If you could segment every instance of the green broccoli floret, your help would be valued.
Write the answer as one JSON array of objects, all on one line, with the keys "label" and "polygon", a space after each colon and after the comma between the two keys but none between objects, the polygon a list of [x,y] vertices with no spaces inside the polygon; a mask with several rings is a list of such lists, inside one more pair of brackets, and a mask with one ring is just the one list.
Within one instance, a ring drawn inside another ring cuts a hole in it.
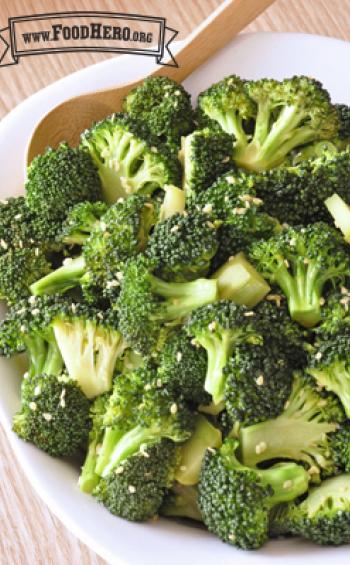
[{"label": "green broccoli floret", "polygon": [[131,521],[145,521],[156,515],[162,503],[165,494],[173,482],[173,476],[176,459],[176,445],[168,439],[162,439],[148,446],[142,452],[138,452],[124,460],[115,471],[100,479],[92,494],[100,502],[113,514]]},{"label": "green broccoli floret", "polygon": [[30,287],[34,282],[50,272],[51,266],[39,248],[23,247],[25,248],[10,249],[4,254],[0,256],[0,298],[6,300],[8,304],[15,304],[22,298],[30,295]]},{"label": "green broccoli floret", "polygon": [[243,148],[248,144],[250,126],[256,115],[256,106],[253,100],[249,96],[246,89],[246,82],[235,75],[231,75],[216,83],[200,94],[198,98],[198,116],[200,124],[213,126],[216,122],[223,131],[230,135],[234,135],[235,141],[234,145],[236,152],[239,148]]},{"label": "green broccoli floret", "polygon": [[324,288],[327,284],[342,281],[350,274],[350,261],[341,237],[334,229],[320,222],[306,227],[288,227],[279,234],[267,240],[262,240],[252,244],[249,254],[249,258],[263,277],[273,284],[277,284],[286,296],[291,317],[305,327],[313,327],[321,320],[321,310]]},{"label": "green broccoli floret", "polygon": [[13,429],[20,438],[32,443],[52,456],[66,456],[75,454],[80,448],[84,447],[87,442],[90,424],[89,414],[90,402],[74,381],[63,375],[51,374],[29,374],[22,384],[21,410],[15,414],[13,422]]},{"label": "green broccoli floret", "polygon": [[292,320],[289,314],[287,303],[284,296],[279,294],[277,289],[271,289],[265,300],[261,301],[255,308],[258,318],[262,333],[275,343],[280,351],[282,351],[288,361],[290,367],[294,369],[302,369],[307,363],[308,331]]},{"label": "green broccoli floret", "polygon": [[350,354],[349,350],[350,330],[344,331],[331,335],[319,335],[314,350],[310,353],[308,372],[315,380],[318,386],[332,392],[337,395],[343,406],[347,416],[350,417]]},{"label": "green broccoli floret", "polygon": [[303,462],[308,466],[310,476],[318,478],[321,470],[323,474],[330,474],[337,470],[337,462],[332,453],[332,438],[331,434],[337,430],[339,423],[345,420],[345,416],[337,399],[333,396],[322,395],[306,377],[296,373],[290,397],[286,402],[283,412],[276,419],[270,419],[248,427],[242,428],[240,432],[241,452],[243,461],[246,465],[253,466],[264,461],[269,461],[277,459],[290,459]]},{"label": "green broccoli floret", "polygon": [[155,262],[141,256],[128,262],[124,271],[121,283],[121,290],[116,305],[119,315],[120,330],[129,344],[139,351],[147,353],[157,344],[162,328],[161,324],[168,323],[177,323],[190,314],[192,310],[204,305],[214,302],[217,298],[217,284],[215,280],[201,278],[188,282],[166,282],[152,274],[156,267]]},{"label": "green broccoli floret", "polygon": [[306,499],[299,503],[292,503],[289,505],[283,506],[278,514],[279,529],[292,534],[297,535],[322,545],[340,545],[350,543],[350,474],[343,474],[336,477],[331,478],[321,483],[321,485],[311,489]]},{"label": "green broccoli floret", "polygon": [[182,185],[187,197],[192,197],[210,187],[215,180],[221,175],[232,168],[232,152],[233,138],[224,132],[218,131],[208,128],[195,131],[187,136],[182,138],[179,157],[183,167],[183,178]]},{"label": "green broccoli floret", "polygon": [[120,198],[126,198],[134,193],[151,195],[154,191],[168,184],[180,185],[180,164],[176,155],[172,154],[165,145],[160,146],[158,140],[153,138],[148,129],[146,123],[121,113],[115,114],[96,124],[82,135],[81,146],[87,148],[97,166],[102,183],[104,200],[109,203],[115,203]]},{"label": "green broccoli floret", "polygon": [[198,489],[194,486],[186,486],[175,482],[172,486],[170,491],[166,495],[160,510],[160,514],[165,517],[184,518],[188,518],[202,523],[202,519],[200,511],[198,507]]},{"label": "green broccoli floret", "polygon": [[68,209],[79,202],[86,201],[94,202],[101,199],[101,184],[96,167],[88,151],[77,148],[71,148],[66,144],[62,144],[56,149],[48,149],[45,153],[34,158],[27,170],[26,193],[28,206],[36,214],[40,209],[40,216],[47,221],[62,220],[66,217]]},{"label": "green broccoli floret", "polygon": [[321,313],[321,322],[318,327],[314,328],[314,332],[324,335],[333,335],[339,333],[347,332],[350,327],[350,313],[349,308],[350,296],[350,292],[344,285],[331,290],[326,297],[326,301]]},{"label": "green broccoli floret", "polygon": [[302,467],[293,462],[279,464],[264,470],[248,468],[237,459],[236,453],[239,447],[239,441],[230,439],[226,439],[220,450],[207,451],[203,464],[199,486],[199,507],[205,524],[209,530],[226,542],[244,549],[252,549],[260,547],[267,541],[269,528],[269,514],[272,508],[281,503],[291,501],[304,493],[308,487],[308,474]]},{"label": "green broccoli floret", "polygon": [[194,113],[192,109],[190,97],[182,85],[166,77],[150,77],[143,81],[141,85],[129,91],[124,101],[123,109],[133,117],[145,121],[154,135],[163,142],[179,143],[180,137],[189,133],[194,128]]},{"label": "green broccoli floret", "polygon": [[97,294],[107,297],[114,295],[119,286],[118,276],[125,261],[146,248],[149,231],[157,220],[156,208],[148,197],[136,195],[124,201],[119,202],[110,207],[100,220],[97,226],[92,232],[83,245],[82,255],[72,260],[65,260],[64,265],[43,278],[35,282],[31,287],[31,292],[36,295],[49,294],[66,291],[77,286],[81,285],[86,299],[93,301]]},{"label": "green broccoli floret", "polygon": [[336,470],[335,474],[338,472],[350,472],[350,425],[348,421],[345,421],[339,426],[337,430],[330,435],[331,440],[331,444],[332,456],[336,464]]},{"label": "green broccoli floret", "polygon": [[1,320],[0,325],[0,356],[10,358],[16,355],[25,351],[25,345],[21,336],[18,330],[18,324],[16,316],[13,316],[11,309],[6,315],[5,318]]},{"label": "green broccoli floret", "polygon": [[72,245],[83,245],[93,230],[97,227],[102,216],[107,212],[108,208],[107,204],[103,202],[82,202],[75,205],[69,212],[63,224],[60,238],[65,244]]},{"label": "green broccoli floret", "polygon": [[203,348],[194,346],[184,330],[180,329],[171,333],[167,338],[159,353],[157,361],[159,363],[158,374],[163,385],[170,390],[183,396],[185,400],[196,405],[202,404],[204,405],[209,404],[211,399],[209,394],[204,389],[204,384],[207,366],[207,357]]},{"label": "green broccoli floret", "polygon": [[246,344],[236,348],[232,357],[224,369],[224,373],[226,381],[225,392],[225,404],[228,415],[232,423],[239,422],[245,426],[254,424],[279,415],[290,395],[292,384],[292,372],[285,354],[270,342],[261,346]]},{"label": "green broccoli floret", "polygon": [[251,311],[242,306],[238,306],[228,300],[222,300],[215,303],[196,309],[186,324],[186,330],[189,336],[193,337],[195,342],[205,349],[207,354],[207,372],[204,387],[207,392],[212,395],[214,404],[218,405],[224,398],[226,378],[224,370],[236,346],[243,343],[263,343],[263,337],[256,324],[255,315],[250,315]]},{"label": "green broccoli floret", "polygon": [[175,214],[166,220],[156,225],[149,239],[146,254],[157,262],[156,274],[165,280],[181,282],[204,276],[208,273],[211,261],[218,249],[216,225],[210,221],[209,216],[199,212],[190,212],[185,214]]},{"label": "green broccoli floret", "polygon": [[338,134],[341,140],[346,140],[347,142],[350,138],[350,106],[343,104],[334,104],[338,114],[340,125],[339,129]]}]

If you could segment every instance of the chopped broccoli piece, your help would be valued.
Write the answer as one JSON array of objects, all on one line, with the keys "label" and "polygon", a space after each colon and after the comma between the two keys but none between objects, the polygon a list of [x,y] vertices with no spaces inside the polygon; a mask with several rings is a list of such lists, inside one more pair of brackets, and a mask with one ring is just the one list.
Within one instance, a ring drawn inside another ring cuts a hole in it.
[{"label": "chopped broccoli piece", "polygon": [[123,107],[125,112],[129,113],[133,117],[145,121],[153,134],[162,142],[179,143],[180,137],[192,131],[194,124],[194,115],[191,104],[190,97],[182,85],[175,82],[167,77],[150,77],[143,81],[143,83],[130,91],[125,98]]},{"label": "chopped broccoli piece", "polygon": [[35,157],[28,168],[26,186],[26,194],[28,206],[35,214],[40,210],[41,216],[48,220],[63,220],[67,214],[67,210],[78,202],[87,201],[93,202],[101,199],[101,183],[99,179],[97,169],[87,151],[77,148],[71,148],[66,144],[62,144],[56,149],[49,148],[43,155]]},{"label": "chopped broccoli piece", "polygon": [[194,486],[186,486],[175,482],[170,490],[167,494],[160,509],[160,514],[167,517],[188,518],[202,523],[202,519],[200,511],[198,507],[198,489]]},{"label": "chopped broccoli piece", "polygon": [[183,167],[183,178],[182,185],[187,197],[195,196],[196,194],[206,190],[221,175],[232,168],[232,152],[233,138],[225,133],[220,131],[216,131],[205,127],[204,129],[195,131],[182,139],[179,157]]},{"label": "chopped broccoli piece", "polygon": [[210,400],[210,396],[204,389],[204,384],[207,366],[207,358],[204,349],[193,345],[183,329],[171,332],[159,352],[158,362],[159,362],[158,374],[163,386],[176,393],[183,396],[183,398],[194,405],[209,404]]},{"label": "chopped broccoli piece", "polygon": [[63,375],[43,374],[31,374],[25,380],[22,387],[22,403],[20,411],[14,416],[13,429],[20,438],[32,443],[52,456],[66,456],[75,454],[80,448],[84,447],[87,442],[90,424],[89,413],[90,403],[75,382]]},{"label": "chopped broccoli piece", "polygon": [[215,280],[201,278],[188,282],[166,282],[152,274],[156,263],[146,258],[141,256],[129,261],[125,269],[121,283],[121,291],[116,304],[119,314],[120,330],[128,343],[139,351],[147,353],[157,344],[163,323],[180,321],[191,313],[191,311],[205,304],[214,302],[217,298],[217,285]]},{"label": "chopped broccoli piece", "polygon": [[278,416],[281,412],[291,392],[292,382],[292,371],[288,365],[288,361],[282,350],[278,350],[272,343],[266,343],[262,346],[248,344],[242,345],[236,348],[232,357],[224,369],[224,374],[226,379],[225,394],[225,403],[227,412],[232,424],[239,422],[247,426]]},{"label": "chopped broccoli piece", "polygon": [[323,294],[326,284],[344,280],[350,273],[350,260],[339,234],[332,228],[320,222],[306,227],[288,227],[279,234],[267,240],[262,240],[252,244],[250,249],[249,258],[261,274],[271,283],[279,285],[287,299],[291,317],[305,327],[312,327],[320,321]]},{"label": "chopped broccoli piece", "polygon": [[279,464],[264,470],[250,468],[240,463],[236,455],[239,445],[238,440],[226,439],[222,446],[219,450],[207,451],[203,464],[199,486],[199,507],[205,524],[209,530],[226,542],[244,549],[252,549],[260,547],[267,541],[269,526],[269,514],[271,509],[280,503],[291,501],[304,493],[308,487],[308,476],[306,471],[300,466],[293,462]]},{"label": "chopped broccoli piece", "polygon": [[156,190],[168,184],[180,185],[180,164],[176,156],[169,151],[165,145],[160,146],[158,140],[153,138],[148,129],[147,125],[141,121],[124,114],[115,114],[98,123],[82,135],[81,146],[87,148],[98,168],[102,184],[104,200],[109,203],[115,203],[120,198],[126,198],[136,193],[150,195]]},{"label": "chopped broccoli piece", "polygon": [[337,430],[338,426],[345,418],[344,414],[339,403],[335,397],[322,395],[315,388],[306,378],[296,372],[290,397],[286,402],[283,412],[276,418],[267,420],[248,427],[242,428],[240,432],[241,452],[243,461],[246,465],[253,466],[264,461],[270,461],[276,459],[290,459],[303,462],[308,466],[310,475],[319,478],[321,469],[324,474],[329,474],[335,471],[337,466],[332,453],[332,443],[330,434]]},{"label": "chopped broccoli piece", "polygon": [[184,212],[185,208],[185,192],[181,189],[173,185],[166,185],[163,187],[164,193],[164,197],[163,202],[160,208],[159,217],[159,221],[163,221],[169,218],[175,214],[180,214]]},{"label": "chopped broccoli piece", "polygon": [[198,344],[205,349],[208,357],[207,366],[207,373],[204,387],[206,391],[212,395],[214,404],[218,406],[224,398],[226,376],[224,370],[236,346],[242,343],[260,343],[264,340],[256,326],[254,314],[250,316],[250,311],[244,307],[238,306],[227,300],[222,300],[212,304],[201,307],[194,311],[186,325],[186,330],[189,336],[193,337]]},{"label": "chopped broccoli piece", "polygon": [[94,228],[98,227],[100,219],[108,211],[108,206],[103,202],[87,202],[89,201],[76,204],[68,213],[67,217],[63,223],[62,230],[60,237],[63,242],[69,245],[83,245],[94,229]]},{"label": "chopped broccoli piece", "polygon": [[181,282],[188,280],[193,280],[208,273],[211,261],[218,248],[216,227],[205,214],[197,212],[192,212],[184,214],[175,214],[166,220],[156,225],[149,239],[146,254],[157,262],[156,274],[165,280]]}]

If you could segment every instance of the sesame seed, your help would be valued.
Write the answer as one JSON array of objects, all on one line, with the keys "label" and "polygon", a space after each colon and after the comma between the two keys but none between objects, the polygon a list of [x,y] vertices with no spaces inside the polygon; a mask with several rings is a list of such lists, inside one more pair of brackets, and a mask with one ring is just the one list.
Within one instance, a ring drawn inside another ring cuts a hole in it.
[{"label": "sesame seed", "polygon": [[325,300],[324,297],[321,297],[319,301],[320,306],[323,306],[325,304]]},{"label": "sesame seed", "polygon": [[27,328],[23,323],[20,327],[20,331],[23,333],[25,333],[27,329]]},{"label": "sesame seed", "polygon": [[43,418],[48,422],[50,422],[51,421],[53,417],[52,414],[48,413],[43,413]]},{"label": "sesame seed", "polygon": [[222,163],[226,163],[230,161],[230,156],[227,156],[222,159]]},{"label": "sesame seed", "polygon": [[37,297],[35,296],[30,296],[28,300],[28,302],[32,305],[34,305],[36,301]]},{"label": "sesame seed", "polygon": [[97,317],[101,320],[105,319],[104,318],[104,316],[102,312],[98,312],[97,315]]},{"label": "sesame seed", "polygon": [[207,451],[208,451],[213,454],[217,453],[216,452],[216,451],[215,449],[211,447],[207,447]]},{"label": "sesame seed", "polygon": [[283,261],[284,265],[288,268],[290,267],[290,264],[288,260],[287,259],[283,259],[285,260]]},{"label": "sesame seed", "polygon": [[247,209],[245,208],[239,207],[237,207],[233,209],[233,214],[238,215],[242,215],[246,213]]},{"label": "sesame seed", "polygon": [[151,150],[153,153],[158,153],[158,151],[157,147],[153,146],[152,145]]},{"label": "sesame seed", "polygon": [[39,385],[37,385],[34,390],[34,395],[36,396],[40,395],[41,391],[41,386]]},{"label": "sesame seed", "polygon": [[63,387],[60,397],[60,406],[63,408],[65,408],[66,405],[65,400],[66,389],[64,388]]},{"label": "sesame seed", "polygon": [[128,487],[128,491],[133,494],[134,493],[136,492],[136,487],[132,485],[129,485]]},{"label": "sesame seed", "polygon": [[211,222],[207,222],[207,226],[212,229],[216,229],[216,226]]},{"label": "sesame seed", "polygon": [[216,321],[213,321],[209,323],[208,326],[209,331],[214,332],[217,326],[217,325]]},{"label": "sesame seed", "polygon": [[163,384],[161,379],[159,377],[156,382],[157,387],[160,388],[161,388]]},{"label": "sesame seed", "polygon": [[260,443],[256,445],[255,450],[256,454],[260,454],[266,451],[267,447],[267,444],[264,442],[260,442]]},{"label": "sesame seed", "polygon": [[120,286],[120,285],[119,281],[115,280],[111,280],[113,281],[107,281],[106,286],[108,289]]},{"label": "sesame seed", "polygon": [[40,314],[40,310],[36,308],[37,309],[33,309],[31,312],[33,316],[36,316]]},{"label": "sesame seed", "polygon": [[151,457],[150,456],[148,452],[147,451],[147,444],[141,444],[140,447],[139,452],[140,450],[141,455],[147,458]]},{"label": "sesame seed", "polygon": [[71,306],[72,313],[75,314],[77,309],[77,307],[75,303],[72,303]]},{"label": "sesame seed", "polygon": [[178,407],[176,403],[173,403],[170,408],[170,412],[173,416],[174,415],[178,412]]},{"label": "sesame seed", "polygon": [[287,490],[288,489],[290,489],[293,485],[293,481],[291,480],[285,480],[283,484],[283,488]]},{"label": "sesame seed", "polygon": [[227,176],[226,178],[226,182],[229,184],[234,184],[235,182],[235,181],[234,177],[230,176]]},{"label": "sesame seed", "polygon": [[1,239],[0,242],[1,247],[6,250],[8,247],[7,243],[3,240],[5,239]]},{"label": "sesame seed", "polygon": [[231,541],[235,541],[236,537],[233,533],[231,533],[228,535],[228,539]]},{"label": "sesame seed", "polygon": [[208,203],[203,207],[202,212],[205,213],[211,213],[213,210],[213,205],[210,203]]},{"label": "sesame seed", "polygon": [[171,233],[175,233],[179,230],[179,226],[178,225],[174,225],[170,230]]},{"label": "sesame seed", "polygon": [[27,370],[23,375],[23,379],[27,379],[29,376],[29,374]]},{"label": "sesame seed", "polygon": [[314,475],[318,475],[320,472],[319,468],[314,465],[312,466],[308,469],[308,473],[310,476]]},{"label": "sesame seed", "polygon": [[280,305],[281,307],[282,296],[277,294],[269,294],[266,296],[266,300],[270,301],[274,301],[279,309]]},{"label": "sesame seed", "polygon": [[67,266],[72,263],[73,259],[69,257],[65,259],[64,258],[63,265],[66,266]]},{"label": "sesame seed", "polygon": [[284,405],[284,409],[287,410],[290,404],[290,402],[291,401],[287,400]]},{"label": "sesame seed", "polygon": [[348,289],[346,287],[342,286],[341,286],[340,290],[341,294],[348,295],[349,293]]},{"label": "sesame seed", "polygon": [[176,358],[177,362],[180,362],[182,358],[182,352],[180,351],[179,350],[176,354]]},{"label": "sesame seed", "polygon": [[144,390],[147,391],[151,390],[152,388],[151,384],[149,383],[148,383],[144,386]]},{"label": "sesame seed", "polygon": [[122,466],[118,466],[115,470],[115,474],[119,475],[119,474],[123,473],[124,469],[124,467]]},{"label": "sesame seed", "polygon": [[37,408],[37,404],[34,402],[30,402],[29,405],[30,410],[35,411]]},{"label": "sesame seed", "polygon": [[303,262],[306,266],[307,265],[310,263],[310,260],[307,258],[304,258]]},{"label": "sesame seed", "polygon": [[123,273],[120,271],[116,273],[116,278],[119,280],[117,281],[122,281],[123,279]]},{"label": "sesame seed", "polygon": [[322,352],[318,351],[315,355],[315,359],[317,360],[320,360],[322,357]]},{"label": "sesame seed", "polygon": [[34,252],[36,257],[38,257],[40,254],[40,250],[37,246],[37,248],[35,248],[35,252]]},{"label": "sesame seed", "polygon": [[262,199],[257,197],[253,197],[252,199],[252,203],[257,206],[259,206],[263,204],[263,200]]},{"label": "sesame seed", "polygon": [[181,92],[178,90],[173,93],[177,96],[181,96]]},{"label": "sesame seed", "polygon": [[262,374],[258,376],[256,380],[256,384],[259,386],[262,386],[264,383],[264,377]]},{"label": "sesame seed", "polygon": [[186,471],[187,467],[186,465],[181,465],[180,468],[181,471]]},{"label": "sesame seed", "polygon": [[125,199],[123,198],[125,197],[119,197],[117,201],[118,205],[119,203],[123,203]]},{"label": "sesame seed", "polygon": [[14,216],[15,221],[16,220],[18,220],[22,218],[22,214],[20,213]]},{"label": "sesame seed", "polygon": [[253,311],[246,311],[248,312],[244,312],[244,316],[246,317],[250,317],[255,315],[255,312]]}]

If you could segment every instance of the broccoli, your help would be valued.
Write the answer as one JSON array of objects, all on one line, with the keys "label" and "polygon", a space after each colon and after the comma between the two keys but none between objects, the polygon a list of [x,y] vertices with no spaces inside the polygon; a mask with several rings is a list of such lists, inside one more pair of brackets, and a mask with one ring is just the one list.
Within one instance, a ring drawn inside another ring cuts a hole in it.
[{"label": "broccoli", "polygon": [[305,327],[313,327],[321,320],[321,306],[323,302],[323,292],[326,284],[344,280],[350,273],[350,260],[339,234],[332,228],[321,222],[306,227],[288,227],[279,234],[267,240],[258,241],[252,244],[249,253],[249,258],[264,278],[280,287],[287,298],[289,310],[291,317]]},{"label": "broccoli", "polygon": [[310,355],[309,364],[307,371],[315,380],[318,386],[332,392],[337,395],[343,406],[346,414],[350,419],[350,357],[349,348],[350,332],[345,330],[333,335],[319,335],[315,348]]},{"label": "broccoli", "polygon": [[224,398],[226,378],[224,370],[234,350],[240,343],[263,343],[263,337],[257,327],[254,313],[246,308],[227,300],[221,300],[213,304],[204,306],[195,310],[186,324],[186,331],[195,341],[199,345],[205,349],[207,354],[207,372],[204,387],[207,392],[212,395],[214,404],[218,405]]},{"label": "broccoli", "polygon": [[210,423],[208,419],[200,414],[196,416],[194,431],[192,435],[183,445],[178,448],[178,455],[179,459],[177,467],[175,471],[175,478],[178,483],[188,486],[195,485],[199,482],[200,473],[203,459],[205,455],[206,450],[210,448],[219,448],[222,443],[222,434],[220,430]]},{"label": "broccoli", "polygon": [[27,169],[26,194],[28,206],[35,213],[40,212],[41,217],[48,221],[58,220],[63,221],[67,214],[67,210],[78,202],[87,201],[93,202],[101,199],[101,184],[96,167],[87,151],[77,148],[71,148],[66,144],[62,144],[56,149],[48,149],[45,154],[36,156]]},{"label": "broccoli", "polygon": [[165,143],[178,144],[181,136],[188,134],[194,128],[194,113],[191,105],[190,96],[186,91],[182,85],[175,82],[167,77],[150,77],[143,81],[143,83],[130,91],[125,98],[123,106],[124,111],[128,113],[133,117],[145,121],[153,134],[161,141]]},{"label": "broccoli", "polygon": [[145,521],[156,515],[162,503],[165,494],[172,484],[176,455],[175,444],[165,438],[148,446],[142,451],[130,456],[119,465],[115,471],[100,479],[92,494],[100,502],[113,514],[131,521]]},{"label": "broccoli", "polygon": [[156,275],[168,281],[182,282],[204,276],[208,273],[211,261],[218,249],[216,226],[210,220],[206,214],[196,212],[182,214],[176,213],[166,220],[156,225],[149,239],[146,254],[157,262]]},{"label": "broccoli", "polygon": [[83,245],[94,229],[94,228],[98,227],[101,217],[107,212],[108,208],[107,204],[103,202],[89,202],[87,201],[76,204],[69,212],[63,224],[60,236],[62,241],[66,244],[71,245]]},{"label": "broccoli", "polygon": [[339,333],[347,332],[347,330],[350,326],[350,314],[349,310],[350,292],[344,285],[331,290],[327,295],[325,304],[321,314],[321,322],[319,326],[314,329],[314,333],[324,335],[333,335]]},{"label": "broccoli", "polygon": [[[280,81],[265,79],[254,81],[243,81],[237,77],[231,76],[212,86],[206,91],[200,94],[198,101],[200,112],[209,118],[216,120],[224,131],[234,135],[236,140],[234,145],[233,156],[238,166],[257,172],[273,168],[281,164],[295,148],[322,139],[329,139],[337,134],[339,126],[337,109],[331,104],[328,92],[324,90],[319,82],[304,76],[294,77]],[[248,130],[252,127],[252,120],[254,124],[252,133]]]},{"label": "broccoli", "polygon": [[15,304],[22,298],[30,295],[30,286],[37,280],[47,274],[50,270],[50,265],[39,248],[23,247],[25,248],[10,249],[4,254],[0,256],[0,298],[6,300],[8,304]]},{"label": "broccoli", "polygon": [[274,419],[270,419],[241,429],[240,433],[241,451],[243,461],[246,465],[253,466],[264,461],[270,461],[276,459],[290,459],[303,462],[307,465],[310,475],[318,479],[321,471],[325,474],[332,474],[337,468],[337,458],[332,452],[332,434],[344,420],[345,416],[337,399],[329,395],[322,395],[305,376],[295,373],[292,390],[282,413]]},{"label": "broccoli", "polygon": [[321,545],[338,545],[350,543],[350,474],[343,474],[336,477],[329,478],[318,486],[311,489],[307,497],[300,503],[295,502],[282,507],[278,515],[278,521],[284,531],[292,534],[297,535]]},{"label": "broccoli", "polygon": [[150,229],[156,221],[156,208],[147,197],[135,195],[127,200],[117,203],[109,208],[85,242],[83,246],[81,255],[73,259],[66,259],[62,266],[36,282],[31,287],[31,292],[35,295],[49,294],[66,291],[77,286],[81,285],[87,300],[93,301],[95,296],[102,293],[107,298],[115,293],[119,286],[118,276],[125,261],[130,257],[145,249]]},{"label": "broccoli", "polygon": [[267,541],[269,526],[269,514],[272,508],[280,503],[291,501],[304,493],[308,487],[308,476],[306,471],[300,466],[293,462],[279,464],[264,470],[250,468],[239,462],[236,453],[240,445],[237,440],[227,439],[219,450],[207,451],[203,464],[200,478],[198,502],[204,523],[209,530],[226,542],[244,549],[252,549],[260,547]]},{"label": "broccoli", "polygon": [[52,456],[65,456],[72,455],[79,451],[87,442],[90,424],[89,414],[90,402],[74,381],[63,375],[45,374],[29,374],[23,382],[21,408],[19,412],[15,414],[13,422],[13,429],[20,438],[33,444]]},{"label": "broccoli", "polygon": [[183,167],[183,178],[182,185],[187,197],[191,197],[207,189],[221,175],[227,171],[232,167],[232,152],[233,138],[225,133],[220,131],[216,131],[209,128],[195,131],[182,139],[179,157]]},{"label": "broccoli", "polygon": [[18,323],[16,313],[14,316],[11,307],[3,319],[0,322],[0,356],[10,358],[25,351],[25,345],[23,340],[18,330]]},{"label": "broccoli", "polygon": [[325,200],[325,205],[333,218],[336,227],[339,228],[343,235],[346,243],[350,244],[350,208],[346,202],[336,193],[331,196]]},{"label": "broccoli", "polygon": [[343,104],[335,104],[335,107],[338,113],[338,117],[339,119],[340,125],[338,133],[339,138],[348,142],[350,137],[350,106]]},{"label": "broccoli", "polygon": [[268,342],[261,346],[247,344],[238,346],[235,350],[233,355],[224,369],[224,374],[226,379],[225,394],[225,404],[228,415],[232,423],[239,422],[245,427],[279,415],[290,395],[292,384],[292,372],[288,365],[288,361],[282,350],[278,350],[273,344]]},{"label": "broccoli", "polygon": [[204,389],[204,383],[206,374],[207,362],[207,358],[204,349],[194,346],[191,342],[191,340],[183,329],[175,329],[167,338],[162,348],[160,349],[157,361],[159,363],[158,372],[159,377],[163,385],[170,390],[182,395],[185,400],[195,405],[205,404],[209,404],[211,399],[209,394]]},{"label": "broccoli", "polygon": [[149,353],[150,349],[156,346],[159,339],[163,323],[177,323],[192,312],[191,311],[203,305],[213,302],[217,299],[217,281],[203,278],[199,278],[193,281],[180,283],[176,282],[166,282],[152,274],[155,267],[155,262],[140,255],[138,258],[129,260],[124,271],[121,283],[121,290],[116,305],[119,316],[119,324],[120,330],[129,344],[140,352]]},{"label": "broccoli", "polygon": [[319,156],[315,156],[297,164],[286,165],[281,167],[256,174],[241,171],[233,177],[235,183],[243,190],[245,185],[249,190],[255,189],[256,194],[262,201],[261,211],[276,217],[281,222],[285,222],[291,225],[301,224],[305,225],[319,221],[331,222],[331,217],[324,204],[324,200],[336,192],[345,200],[349,200],[349,189],[348,180],[350,173],[350,148],[337,151],[323,150]]},{"label": "broccoli", "polygon": [[153,138],[148,129],[147,125],[141,121],[124,114],[114,114],[98,123],[82,135],[81,146],[87,148],[97,166],[102,183],[104,200],[109,203],[114,203],[120,198],[126,198],[134,193],[151,195],[154,191],[168,184],[180,185],[180,164],[176,156],[171,153],[165,146],[160,146],[158,140]]},{"label": "broccoli", "polygon": [[200,522],[202,522],[202,519],[200,511],[198,507],[198,489],[194,486],[186,486],[175,482],[164,498],[162,505],[160,509],[160,514],[165,517],[186,518]]},{"label": "broccoli", "polygon": [[186,203],[185,192],[181,189],[173,185],[165,185],[163,188],[164,192],[164,196],[162,204],[160,208],[159,215],[159,221],[163,221],[169,218],[173,215],[178,213],[182,213],[185,211]]}]

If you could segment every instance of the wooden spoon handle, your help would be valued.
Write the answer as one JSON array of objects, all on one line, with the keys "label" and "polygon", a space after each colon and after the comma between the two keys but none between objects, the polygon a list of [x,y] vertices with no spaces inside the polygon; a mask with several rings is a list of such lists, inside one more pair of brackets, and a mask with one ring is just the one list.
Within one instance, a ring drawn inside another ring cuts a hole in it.
[{"label": "wooden spoon handle", "polygon": [[237,34],[275,1],[273,0],[225,0],[216,10],[193,31],[186,40],[186,45],[176,54],[176,60],[178,64],[178,68],[165,66],[159,68],[150,76],[167,76],[179,82],[181,82],[210,57],[222,48]]}]

